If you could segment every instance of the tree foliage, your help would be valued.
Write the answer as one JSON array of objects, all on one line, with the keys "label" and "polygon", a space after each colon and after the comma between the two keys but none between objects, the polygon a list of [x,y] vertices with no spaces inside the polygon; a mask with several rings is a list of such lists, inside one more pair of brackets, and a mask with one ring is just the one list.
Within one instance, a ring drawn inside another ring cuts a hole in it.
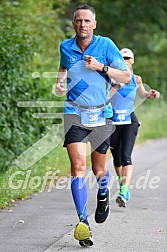
[{"label": "tree foliage", "polygon": [[[166,65],[167,52],[167,1],[161,0],[158,1],[154,0],[143,1],[145,0],[135,0],[131,1],[127,0],[105,0],[105,2],[98,0],[83,1],[73,0],[70,3],[70,7],[74,9],[79,3],[85,2],[94,6],[96,11],[97,27],[94,33],[110,37],[120,49],[126,47],[130,48],[135,53],[135,60],[134,69],[135,73],[141,75],[144,83],[147,83],[150,87],[158,89],[163,96],[167,97],[167,63]],[[73,18],[72,17],[69,11],[67,12],[70,14],[69,18]]]},{"label": "tree foliage", "polygon": [[[29,65],[33,58],[33,51],[32,44],[27,34],[19,31],[13,24],[6,22],[1,22],[0,37],[0,70],[1,106],[1,119],[0,142],[0,157],[1,155],[0,164],[0,170],[4,170],[11,162],[23,149],[27,145],[32,141],[34,134],[31,133],[35,130],[35,124],[30,113],[31,112],[25,112],[21,109],[18,108],[17,103],[20,100],[25,100],[37,97],[36,94],[31,92],[31,90],[36,88],[30,78],[28,73],[30,69]],[[27,131],[30,134],[26,134]]]},{"label": "tree foliage", "polygon": [[[33,72],[39,72],[39,77],[45,71],[51,71],[56,68],[56,61],[58,65],[59,52],[58,45],[60,41],[66,37],[61,28],[60,21],[58,17],[64,14],[65,5],[62,5],[62,1],[37,1],[34,5],[34,1],[3,1],[0,5],[0,53],[0,70],[1,104],[1,112],[0,155],[0,171],[5,171],[11,165],[15,158],[40,138],[41,134],[49,123],[32,118],[33,112],[38,112],[40,109],[35,110],[27,108],[21,108],[16,105],[20,101],[28,101],[47,100],[52,97],[52,80],[49,82],[41,77],[34,79],[31,77]],[[41,108],[41,112],[46,112],[46,108]]]}]

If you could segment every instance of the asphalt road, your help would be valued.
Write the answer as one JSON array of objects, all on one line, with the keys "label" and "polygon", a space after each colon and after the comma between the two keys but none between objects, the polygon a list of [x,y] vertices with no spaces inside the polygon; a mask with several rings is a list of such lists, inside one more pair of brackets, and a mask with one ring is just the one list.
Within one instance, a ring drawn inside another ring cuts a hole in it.
[{"label": "asphalt road", "polygon": [[[92,231],[94,242],[94,246],[90,248],[82,248],[73,237],[73,232],[78,220],[69,188],[69,178],[62,180],[61,184],[57,184],[55,189],[51,190],[50,192],[46,191],[33,195],[31,200],[18,201],[16,206],[11,208],[7,208],[0,211],[0,252],[53,252],[92,251],[99,252],[103,251],[146,252],[161,252],[167,250],[167,173],[167,138],[164,138],[146,142],[142,145],[135,147],[133,155],[134,167],[134,172],[131,187],[131,200],[126,208],[119,208],[115,202],[118,191],[116,178],[112,163],[112,158],[108,157],[107,166],[111,173],[110,185],[111,191],[110,216],[106,222],[102,224],[95,223],[94,218],[94,213],[96,206],[96,197],[97,187],[92,173],[88,169],[87,180],[89,191],[89,199],[88,208],[89,220]],[[64,186],[64,190],[59,188]]]}]

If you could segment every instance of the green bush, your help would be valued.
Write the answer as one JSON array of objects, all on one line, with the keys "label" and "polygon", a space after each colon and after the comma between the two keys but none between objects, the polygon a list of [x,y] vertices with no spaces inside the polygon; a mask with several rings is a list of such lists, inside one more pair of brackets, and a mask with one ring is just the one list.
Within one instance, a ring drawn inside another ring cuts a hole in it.
[{"label": "green bush", "polygon": [[0,135],[0,171],[5,171],[10,164],[11,166],[13,159],[25,150],[33,141],[40,132],[40,125],[38,121],[33,119],[31,111],[23,108],[19,108],[16,104],[20,101],[35,100],[38,98],[38,94],[36,84],[32,79],[31,76],[32,71],[30,65],[33,55],[34,42],[30,40],[30,36],[26,32],[22,31],[13,23],[6,21],[1,21],[0,24],[0,70],[1,68],[0,75],[1,103],[1,112]]}]

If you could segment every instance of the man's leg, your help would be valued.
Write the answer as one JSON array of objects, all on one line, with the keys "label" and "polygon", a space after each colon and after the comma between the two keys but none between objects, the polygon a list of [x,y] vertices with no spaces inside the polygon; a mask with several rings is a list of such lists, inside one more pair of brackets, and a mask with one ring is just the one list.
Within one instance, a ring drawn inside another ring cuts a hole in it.
[{"label": "man's leg", "polygon": [[96,151],[94,151],[91,156],[92,164],[92,169],[97,179],[97,180],[99,187],[97,195],[97,208],[95,214],[95,220],[97,223],[101,223],[105,221],[107,218],[109,214],[109,207],[110,193],[108,185],[109,181],[109,172],[106,168],[105,166],[106,160],[106,154],[103,154]]},{"label": "man's leg", "polygon": [[71,182],[71,188],[72,194],[76,208],[80,221],[85,220],[87,217],[87,207],[86,209],[88,195],[87,197],[87,188],[84,177],[85,176],[86,164],[86,144],[84,143],[72,143],[67,145],[67,149],[71,164],[71,177],[72,175]]},{"label": "man's leg", "polygon": [[79,223],[76,227],[74,232],[74,236],[79,242],[81,246],[92,246],[93,244],[92,238],[91,236],[91,232],[87,218],[87,203],[88,199],[87,188],[84,176],[85,176],[86,164],[86,143],[82,143],[76,142],[78,143],[72,143],[67,145],[68,154],[70,159],[71,165],[71,188],[72,194],[77,212],[80,221]]}]

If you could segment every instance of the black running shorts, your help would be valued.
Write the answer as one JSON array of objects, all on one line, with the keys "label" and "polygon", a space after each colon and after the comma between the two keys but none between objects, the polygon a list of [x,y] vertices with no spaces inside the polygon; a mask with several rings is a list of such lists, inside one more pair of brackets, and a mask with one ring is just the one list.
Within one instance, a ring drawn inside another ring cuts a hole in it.
[{"label": "black running shorts", "polygon": [[64,117],[64,125],[65,137],[64,146],[65,148],[68,144],[77,142],[81,142],[85,143],[90,142],[92,149],[102,154],[106,153],[110,143],[110,137],[113,132],[115,129],[115,127],[110,119],[106,119],[106,125],[102,126],[92,127],[85,127],[85,126],[81,124],[79,115],[71,114],[65,114]]}]

